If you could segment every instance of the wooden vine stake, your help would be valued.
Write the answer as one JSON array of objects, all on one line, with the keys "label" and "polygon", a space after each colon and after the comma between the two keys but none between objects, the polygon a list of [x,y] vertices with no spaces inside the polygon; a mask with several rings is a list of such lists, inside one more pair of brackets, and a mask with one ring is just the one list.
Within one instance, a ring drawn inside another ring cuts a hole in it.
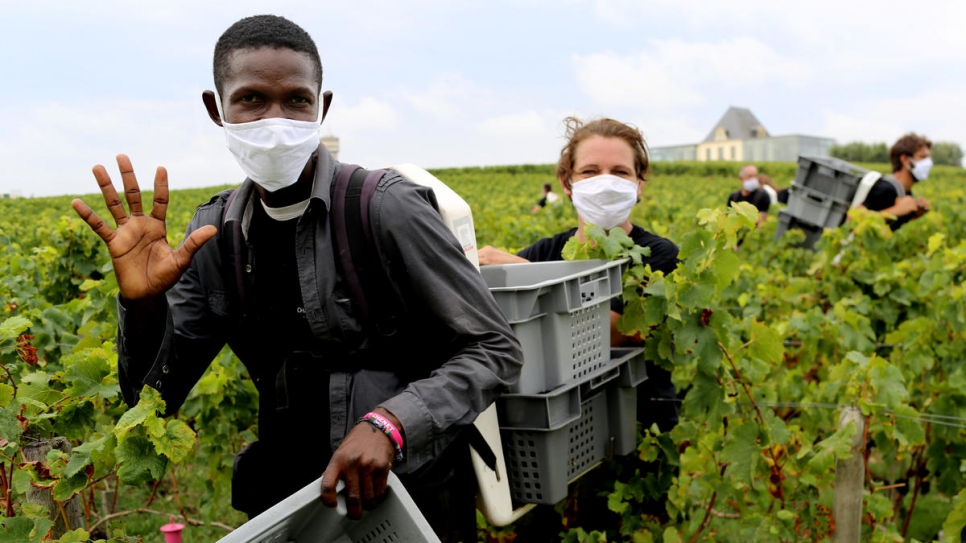
[{"label": "wooden vine stake", "polygon": [[864,434],[864,418],[858,407],[850,406],[844,408],[840,415],[839,428],[845,427],[852,421],[856,427],[851,446],[851,455],[847,458],[841,458],[836,461],[835,475],[834,506],[833,512],[835,525],[832,543],[860,543],[864,480],[864,468],[862,450],[862,438]]},{"label": "wooden vine stake", "polygon": [[[84,527],[84,512],[78,495],[63,503],[59,503],[53,499],[50,489],[40,489],[32,487],[27,492],[26,500],[28,503],[41,504],[49,510],[49,518],[55,522],[51,535],[53,539],[58,539],[68,531]],[[47,454],[51,449],[56,449],[70,455],[73,449],[65,437],[56,437],[49,440],[43,440],[24,446],[23,453],[27,461],[34,462],[45,462]]]}]

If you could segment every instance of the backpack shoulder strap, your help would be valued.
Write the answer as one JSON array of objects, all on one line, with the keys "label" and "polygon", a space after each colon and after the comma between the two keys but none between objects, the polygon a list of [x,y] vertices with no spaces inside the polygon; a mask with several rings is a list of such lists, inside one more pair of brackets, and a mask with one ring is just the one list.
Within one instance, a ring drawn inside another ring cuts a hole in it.
[{"label": "backpack shoulder strap", "polygon": [[[377,286],[384,282],[379,270],[380,262],[376,255],[369,217],[369,205],[379,180],[386,174],[385,170],[368,171],[356,165],[345,165],[337,177],[333,189],[332,223],[340,265],[351,297],[359,311],[360,316],[364,323],[373,315],[371,300],[378,300],[383,290]],[[378,292],[367,296],[366,284]]]},{"label": "backpack shoulder strap", "polygon": [[895,189],[897,193],[897,197],[903,197],[906,195],[906,191],[902,185],[895,177],[890,175],[882,176],[882,178],[891,184]]},{"label": "backpack shoulder strap", "polygon": [[879,172],[873,171],[869,171],[863,176],[858,185],[850,207],[857,207],[863,204],[868,194],[872,187],[882,176]]}]

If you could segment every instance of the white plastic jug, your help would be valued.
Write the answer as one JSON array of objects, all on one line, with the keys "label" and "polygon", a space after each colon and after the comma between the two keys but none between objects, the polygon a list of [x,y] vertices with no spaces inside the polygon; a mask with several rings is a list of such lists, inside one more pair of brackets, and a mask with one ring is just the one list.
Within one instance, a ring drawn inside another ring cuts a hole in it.
[{"label": "white plastic jug", "polygon": [[[490,470],[476,452],[471,449],[471,456],[479,487],[476,506],[493,526],[505,526],[517,520],[534,507],[532,503],[513,510],[511,496],[495,404],[491,405],[481,413],[474,423],[496,456],[496,471]],[[440,214],[444,222],[460,243],[466,256],[475,267],[479,269],[478,250],[470,206],[454,191],[437,178],[419,166],[407,163],[391,167],[411,182],[433,188],[439,207]]]}]

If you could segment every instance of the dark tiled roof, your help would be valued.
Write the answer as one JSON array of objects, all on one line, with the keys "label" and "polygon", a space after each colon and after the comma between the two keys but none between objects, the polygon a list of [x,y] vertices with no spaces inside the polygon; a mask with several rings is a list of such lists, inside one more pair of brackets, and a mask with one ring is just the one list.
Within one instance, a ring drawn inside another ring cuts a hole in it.
[{"label": "dark tiled roof", "polygon": [[715,132],[718,127],[723,127],[727,131],[728,139],[739,139],[744,140],[762,136],[755,133],[756,129],[763,126],[749,109],[745,108],[730,107],[703,141],[708,142],[714,141]]}]

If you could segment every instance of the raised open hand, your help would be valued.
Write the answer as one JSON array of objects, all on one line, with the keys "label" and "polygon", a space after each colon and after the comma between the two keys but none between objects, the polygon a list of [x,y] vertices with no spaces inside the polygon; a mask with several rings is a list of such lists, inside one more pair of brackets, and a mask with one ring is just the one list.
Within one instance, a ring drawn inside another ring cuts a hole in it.
[{"label": "raised open hand", "polygon": [[154,198],[150,215],[145,215],[142,209],[141,194],[131,162],[126,155],[119,154],[117,160],[130,213],[126,212],[106,170],[102,165],[94,165],[93,172],[108,208],[116,223],[116,230],[111,227],[80,199],[72,200],[72,207],[78,214],[106,243],[110,253],[121,294],[127,300],[147,300],[162,294],[175,284],[187,268],[194,253],[218,232],[214,226],[208,225],[193,231],[179,249],[173,250],[167,242],[165,219],[168,202],[168,183],[166,169],[158,167],[154,183]]}]

